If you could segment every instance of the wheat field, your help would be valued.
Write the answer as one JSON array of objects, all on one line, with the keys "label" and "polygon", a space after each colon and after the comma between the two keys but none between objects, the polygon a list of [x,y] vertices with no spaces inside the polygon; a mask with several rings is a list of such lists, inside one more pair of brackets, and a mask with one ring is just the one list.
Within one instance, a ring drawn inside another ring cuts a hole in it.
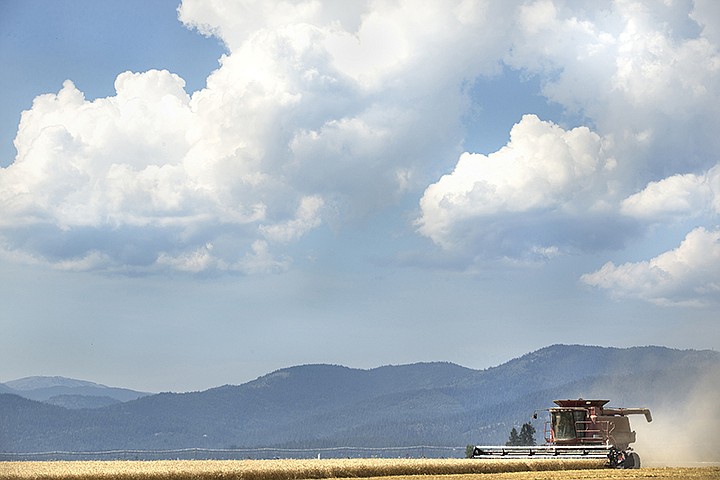
[{"label": "wheat field", "polygon": [[602,468],[603,460],[498,460],[434,459],[313,459],[309,460],[243,460],[219,461],[215,460],[137,461],[80,461],[0,462],[0,476],[3,480],[28,479],[86,480],[111,478],[124,480],[187,479],[214,480],[219,479],[266,480],[278,480],[386,477],[391,476],[479,474],[552,470],[569,470]]},{"label": "wheat field", "polygon": [[595,460],[491,460],[445,459],[356,459],[314,460],[269,460],[219,461],[215,460],[137,461],[66,461],[0,462],[0,480],[44,479],[49,480],[84,480],[107,479],[132,480],[182,480],[187,479],[210,480],[287,480],[341,478],[352,478],[410,480],[422,475],[424,479],[440,478],[456,480],[488,480],[503,479],[526,480],[613,479],[622,478],[666,480],[687,479],[720,479],[720,468],[678,468],[627,470],[611,470],[602,468],[604,462]]}]

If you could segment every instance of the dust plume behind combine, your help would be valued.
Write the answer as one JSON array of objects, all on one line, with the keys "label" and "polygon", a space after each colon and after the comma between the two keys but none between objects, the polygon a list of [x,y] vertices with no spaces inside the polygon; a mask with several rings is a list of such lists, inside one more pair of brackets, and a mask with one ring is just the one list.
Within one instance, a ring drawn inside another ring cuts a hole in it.
[{"label": "dust plume behind combine", "polygon": [[[714,368],[700,378],[696,385],[685,392],[675,392],[672,397],[686,399],[676,404],[665,404],[653,408],[653,423],[633,422],[633,427],[637,434],[637,441],[633,448],[642,455],[644,466],[693,466],[709,464],[720,465],[720,416],[716,413],[720,399],[720,368]],[[668,389],[679,388],[674,385],[667,385]]]}]

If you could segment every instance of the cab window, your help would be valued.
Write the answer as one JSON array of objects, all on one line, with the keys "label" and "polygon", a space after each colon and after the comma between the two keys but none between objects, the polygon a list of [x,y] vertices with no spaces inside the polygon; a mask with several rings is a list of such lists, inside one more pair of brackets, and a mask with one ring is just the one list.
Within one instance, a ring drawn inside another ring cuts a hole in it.
[{"label": "cab window", "polygon": [[575,427],[575,418],[572,411],[552,412],[553,431],[556,439],[561,440],[572,439],[577,438]]}]

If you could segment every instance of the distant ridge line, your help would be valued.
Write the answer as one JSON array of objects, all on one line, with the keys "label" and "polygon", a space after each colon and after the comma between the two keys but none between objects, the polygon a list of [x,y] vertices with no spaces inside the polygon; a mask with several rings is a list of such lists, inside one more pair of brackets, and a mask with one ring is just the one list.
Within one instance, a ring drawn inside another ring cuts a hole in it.
[{"label": "distant ridge line", "polygon": [[[641,347],[628,349],[556,346],[547,347],[489,369],[477,371],[445,364],[420,364],[363,371],[346,367],[292,367],[247,383],[182,394],[163,393],[98,408],[61,408],[11,394],[0,394],[0,460],[5,452],[29,452],[24,458],[42,460],[61,455],[71,460],[88,459],[182,457],[286,458],[318,456],[348,457],[461,456],[453,445],[500,445],[506,442],[510,429],[528,421],[532,412],[558,398],[588,398],[598,394],[618,405],[654,408],[660,405],[675,405],[680,410],[697,396],[693,392],[705,393],[697,401],[706,401],[709,386],[717,393],[720,373],[720,352]],[[533,419],[536,432],[543,432],[545,419]],[[5,458],[21,459],[20,453]]]}]

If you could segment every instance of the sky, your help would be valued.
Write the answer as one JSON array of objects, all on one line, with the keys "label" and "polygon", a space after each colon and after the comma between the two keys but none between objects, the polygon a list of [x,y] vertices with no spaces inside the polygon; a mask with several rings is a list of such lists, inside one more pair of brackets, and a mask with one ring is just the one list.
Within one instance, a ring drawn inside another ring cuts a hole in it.
[{"label": "sky", "polygon": [[58,375],[148,391],[190,391],[245,382],[282,367],[325,362],[359,368],[442,360],[482,370],[554,343],[720,349],[720,3],[713,0],[587,0],[289,1],[0,0],[0,332],[0,382],[33,375]]}]

